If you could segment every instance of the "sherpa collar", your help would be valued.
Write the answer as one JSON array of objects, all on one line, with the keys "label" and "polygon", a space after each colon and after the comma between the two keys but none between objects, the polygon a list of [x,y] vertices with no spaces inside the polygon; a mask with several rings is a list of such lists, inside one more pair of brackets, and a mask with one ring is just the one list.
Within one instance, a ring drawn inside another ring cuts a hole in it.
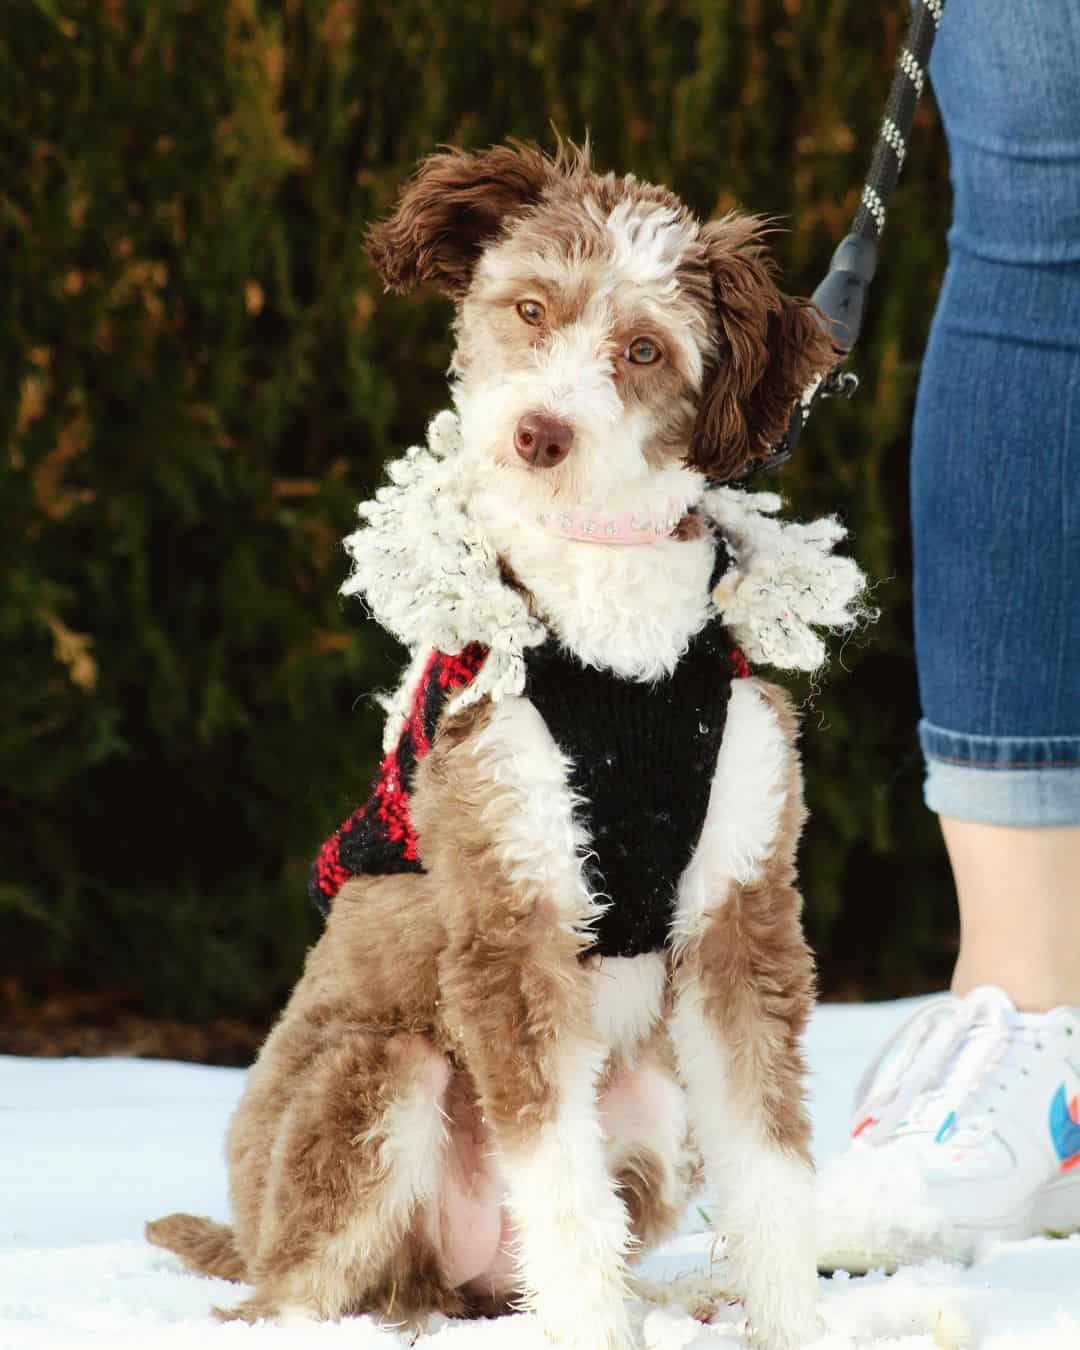
[{"label": "sherpa collar", "polygon": [[[433,649],[453,653],[476,641],[491,649],[477,678],[456,697],[456,705],[521,693],[525,683],[524,652],[547,639],[546,627],[529,612],[523,596],[503,579],[496,551],[469,513],[465,479],[460,462],[461,437],[457,414],[446,409],[429,423],[426,446],[414,446],[387,466],[388,481],[359,506],[360,527],[343,541],[354,565],[341,593],[362,596],[374,618],[410,650],[413,659],[397,694],[382,701],[388,715],[385,744],[395,743],[416,671]],[[832,515],[803,524],[781,520],[778,495],[721,487],[705,492],[700,507],[726,541],[734,561],[712,596],[733,637],[752,663],[793,671],[817,671],[826,661],[824,633],[849,631],[874,616],[863,602],[867,581],[853,559],[832,553],[847,531]]]}]

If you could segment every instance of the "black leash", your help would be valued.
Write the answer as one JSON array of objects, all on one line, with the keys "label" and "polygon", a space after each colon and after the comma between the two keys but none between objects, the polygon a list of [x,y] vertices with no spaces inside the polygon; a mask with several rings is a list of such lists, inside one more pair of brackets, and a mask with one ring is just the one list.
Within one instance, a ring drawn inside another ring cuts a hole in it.
[{"label": "black leash", "polygon": [[[850,232],[835,250],[827,274],[811,297],[823,314],[827,330],[845,355],[851,351],[860,333],[869,285],[877,267],[878,243],[885,224],[887,208],[905,158],[915,109],[924,85],[929,57],[946,0],[914,0],[911,22],[897,62],[881,126],[859,206]],[[837,396],[851,397],[858,385],[857,376],[838,365],[807,388],[793,410],[785,437],[742,479],[779,467],[789,461],[817,398]]]}]

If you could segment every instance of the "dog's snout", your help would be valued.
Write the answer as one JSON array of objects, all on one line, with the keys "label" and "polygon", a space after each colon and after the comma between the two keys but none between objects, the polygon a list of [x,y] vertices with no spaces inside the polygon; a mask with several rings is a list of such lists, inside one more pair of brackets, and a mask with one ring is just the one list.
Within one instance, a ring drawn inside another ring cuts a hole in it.
[{"label": "dog's snout", "polygon": [[518,422],[514,436],[514,444],[518,454],[528,463],[537,467],[553,467],[563,461],[567,456],[574,438],[573,428],[568,424],[556,418],[541,413],[526,413]]}]

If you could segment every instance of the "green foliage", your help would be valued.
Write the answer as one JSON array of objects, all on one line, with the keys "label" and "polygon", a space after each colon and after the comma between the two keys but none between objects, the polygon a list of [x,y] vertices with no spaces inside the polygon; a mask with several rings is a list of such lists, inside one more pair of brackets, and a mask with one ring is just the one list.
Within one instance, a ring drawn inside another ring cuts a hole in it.
[{"label": "green foliage", "polygon": [[[792,291],[812,290],[853,212],[906,10],[839,0],[509,3],[415,0],[9,0],[0,19],[0,484],[0,691],[0,949],[8,969],[60,969],[70,978],[131,984],[149,1007],[190,1015],[265,1007],[281,996],[317,926],[302,892],[315,846],[366,786],[376,757],[379,717],[367,694],[393,677],[391,645],[335,594],[346,567],[339,542],[386,456],[414,440],[445,397],[448,306],[435,296],[382,297],[361,248],[364,225],[387,207],[414,161],[440,143],[479,145],[514,135],[552,144],[550,124],[579,139],[589,129],[598,163],[669,183],[704,215],[741,205],[788,222],[776,241]],[[870,328],[856,362],[864,387],[854,404],[820,410],[783,488],[799,512],[840,509],[851,524],[856,554],[880,584],[881,622],[849,647],[808,711],[805,741],[813,819],[803,859],[812,929],[832,968],[898,988],[950,926],[934,838],[918,799],[906,512],[907,435],[913,388],[944,251],[948,164],[926,107],[886,237]]]}]

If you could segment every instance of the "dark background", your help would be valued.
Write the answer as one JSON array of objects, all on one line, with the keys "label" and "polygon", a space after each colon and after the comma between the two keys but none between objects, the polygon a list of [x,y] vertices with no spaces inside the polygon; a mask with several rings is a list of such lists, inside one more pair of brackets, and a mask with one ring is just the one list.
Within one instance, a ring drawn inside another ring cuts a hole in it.
[{"label": "dark background", "polygon": [[[360,247],[365,224],[384,211],[417,158],[444,142],[475,148],[514,134],[553,147],[552,129],[592,140],[597,164],[668,183],[705,217],[738,206],[778,217],[787,229],[774,239],[790,291],[812,291],[854,213],[907,7],[850,0],[681,0],[675,3],[474,3],[469,0],[154,0],[7,0],[0,18],[0,443],[0,1048],[38,1053],[115,1049],[243,1061],[285,994],[319,925],[304,896],[313,850],[367,788],[381,722],[369,691],[392,683],[400,652],[335,592],[347,569],[340,541],[385,458],[420,437],[427,417],[446,403],[449,305],[433,294],[383,297]],[[817,689],[801,685],[811,821],[801,857],[810,924],[828,997],[880,997],[942,983],[955,945],[953,900],[933,818],[921,807],[906,488],[911,401],[943,261],[949,206],[947,155],[928,96],[888,227],[867,331],[854,362],[863,386],[852,404],[820,406],[795,463],[777,482],[798,514],[838,510],[852,529],[852,550],[877,583],[880,623],[844,646]]]}]

